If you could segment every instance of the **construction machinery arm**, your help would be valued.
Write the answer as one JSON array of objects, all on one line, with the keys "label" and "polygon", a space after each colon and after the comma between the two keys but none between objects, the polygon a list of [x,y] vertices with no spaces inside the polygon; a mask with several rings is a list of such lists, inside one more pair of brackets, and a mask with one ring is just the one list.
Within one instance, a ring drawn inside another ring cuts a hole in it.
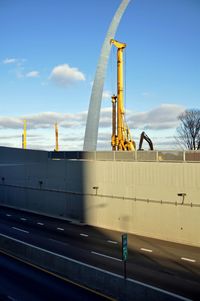
[{"label": "construction machinery arm", "polygon": [[141,133],[140,139],[139,146],[138,150],[144,150],[142,148],[143,140],[146,140],[149,145],[151,151],[152,149],[153,151],[153,144],[151,140],[144,131]]}]

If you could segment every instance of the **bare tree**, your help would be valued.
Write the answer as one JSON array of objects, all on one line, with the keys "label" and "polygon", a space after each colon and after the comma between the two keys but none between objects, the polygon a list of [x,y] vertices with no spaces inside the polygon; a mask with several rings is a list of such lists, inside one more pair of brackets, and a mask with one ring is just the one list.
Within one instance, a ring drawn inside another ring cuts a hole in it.
[{"label": "bare tree", "polygon": [[191,110],[187,110],[178,116],[178,118],[180,121],[180,125],[177,129],[177,134],[176,139],[180,145],[184,146],[184,148],[192,150],[195,150],[200,149],[200,110],[198,109],[189,109]]}]

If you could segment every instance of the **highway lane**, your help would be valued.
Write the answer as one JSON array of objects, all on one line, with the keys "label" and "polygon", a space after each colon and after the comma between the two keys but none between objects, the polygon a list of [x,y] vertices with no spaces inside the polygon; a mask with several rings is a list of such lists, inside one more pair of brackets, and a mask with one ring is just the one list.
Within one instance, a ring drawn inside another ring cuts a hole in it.
[{"label": "highway lane", "polygon": [[[28,213],[22,212],[1,207],[0,214],[0,222],[1,220],[0,232],[55,252],[107,270],[119,274],[123,275],[123,265],[121,261],[121,232],[112,231],[85,226],[75,225],[71,223],[55,219]],[[133,235],[129,235],[129,256],[127,268],[128,277],[142,281],[179,294],[188,297],[198,300],[200,295],[199,281],[200,279],[200,261],[199,248],[170,243]]]},{"label": "highway lane", "polygon": [[16,301],[18,300],[23,301],[32,301],[57,300],[84,301],[82,300],[100,301],[113,300],[97,293],[93,291],[77,285],[74,283],[68,281],[68,279],[58,277],[46,271],[25,263],[7,255],[1,252],[0,253],[0,300],[9,301],[9,300]]}]

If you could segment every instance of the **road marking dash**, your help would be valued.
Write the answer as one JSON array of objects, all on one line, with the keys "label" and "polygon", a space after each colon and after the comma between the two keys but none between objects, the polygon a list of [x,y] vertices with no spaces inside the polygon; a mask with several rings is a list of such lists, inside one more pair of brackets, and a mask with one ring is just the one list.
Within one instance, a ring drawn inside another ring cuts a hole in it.
[{"label": "road marking dash", "polygon": [[20,218],[20,220],[24,221],[28,220],[25,218]]},{"label": "road marking dash", "polygon": [[87,237],[88,237],[88,234],[80,233],[80,236]]},{"label": "road marking dash", "polygon": [[181,257],[181,260],[192,262],[196,262],[196,260],[195,259],[185,258],[186,257]]},{"label": "road marking dash", "polygon": [[61,231],[65,231],[64,230],[63,228],[59,228],[58,226],[57,230]]},{"label": "road marking dash", "polygon": [[45,224],[43,223],[39,222],[36,224],[43,226]]},{"label": "road marking dash", "polygon": [[139,249],[146,252],[151,252],[149,253],[153,252],[151,249],[141,248]]},{"label": "road marking dash", "polygon": [[106,242],[113,244],[118,244],[118,242],[110,240],[109,240]]},{"label": "road marking dash", "polygon": [[100,256],[111,259],[118,261],[121,261],[119,262],[123,261],[121,259],[110,256],[100,253],[93,251],[91,251],[92,254]]},{"label": "road marking dash", "polygon": [[15,230],[17,230],[25,233],[29,233],[30,232],[16,227],[11,227]]},{"label": "road marking dash", "polygon": [[6,215],[7,217],[11,217],[13,215],[7,214]]}]

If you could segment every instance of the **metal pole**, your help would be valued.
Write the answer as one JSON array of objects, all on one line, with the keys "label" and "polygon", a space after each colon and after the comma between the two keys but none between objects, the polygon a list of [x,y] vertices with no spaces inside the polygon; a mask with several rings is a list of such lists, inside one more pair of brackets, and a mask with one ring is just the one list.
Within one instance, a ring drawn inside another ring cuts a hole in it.
[{"label": "metal pole", "polygon": [[124,279],[128,278],[127,277],[126,263],[126,260],[124,260]]}]

